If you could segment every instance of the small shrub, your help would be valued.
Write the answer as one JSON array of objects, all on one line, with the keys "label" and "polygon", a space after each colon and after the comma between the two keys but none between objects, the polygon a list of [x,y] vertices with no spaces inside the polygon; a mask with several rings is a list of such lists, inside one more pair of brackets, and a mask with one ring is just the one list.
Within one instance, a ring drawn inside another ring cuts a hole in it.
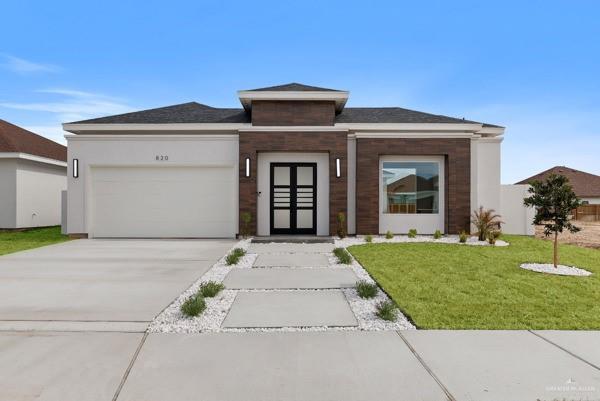
[{"label": "small shrub", "polygon": [[223,284],[218,282],[212,281],[207,281],[209,282],[202,283],[198,292],[203,297],[207,298],[216,296],[217,294],[225,288]]},{"label": "small shrub", "polygon": [[393,233],[389,230],[388,230],[385,235],[385,238],[388,239],[392,239],[394,237]]},{"label": "small shrub", "polygon": [[468,234],[464,230],[459,233],[459,242],[462,243],[466,243],[468,238]]},{"label": "small shrub", "polygon": [[351,256],[345,248],[335,248],[333,252],[334,254],[337,258],[340,264],[349,264],[353,261]]},{"label": "small shrub", "polygon": [[237,264],[240,258],[240,256],[232,252],[233,253],[229,253],[226,258],[226,264],[229,265],[233,265]]},{"label": "small shrub", "polygon": [[232,250],[232,254],[236,255],[239,258],[243,257],[246,253],[246,250],[245,250],[241,248],[236,248]]},{"label": "small shrub", "polygon": [[355,288],[359,296],[366,299],[375,297],[378,293],[378,289],[377,285],[363,280],[356,282]]},{"label": "small shrub", "polygon": [[346,217],[344,213],[340,211],[337,215],[337,219],[338,225],[337,232],[338,236],[342,239],[346,237],[347,234],[346,229]]},{"label": "small shrub", "polygon": [[496,241],[499,237],[501,234],[502,233],[498,230],[494,230],[487,233],[487,240],[489,244],[494,245],[495,245]]},{"label": "small shrub", "polygon": [[364,242],[371,243],[373,240],[373,236],[371,235],[366,235],[364,239],[366,241]]},{"label": "small shrub", "polygon": [[416,238],[417,234],[417,230],[415,229],[410,229],[408,233],[408,237],[411,238]]},{"label": "small shrub", "polygon": [[384,320],[389,321],[396,321],[398,311],[396,306],[393,302],[389,301],[382,301],[376,305],[376,313],[378,317]]},{"label": "small shrub", "polygon": [[249,212],[243,212],[240,214],[240,218],[242,222],[242,224],[241,233],[243,238],[247,238],[250,234],[250,224],[252,220],[252,214]]},{"label": "small shrub", "polygon": [[485,241],[487,238],[490,231],[498,230],[502,223],[500,215],[496,214],[494,209],[485,209],[481,205],[478,210],[474,211],[471,217],[471,221],[477,230],[477,233],[479,241]]},{"label": "small shrub", "polygon": [[186,316],[193,317],[197,316],[203,312],[206,308],[206,304],[204,298],[198,294],[197,294],[186,300],[181,306],[180,309],[182,313]]},{"label": "small shrub", "polygon": [[440,230],[438,230],[440,229],[436,230],[433,236],[434,239],[440,239],[442,236],[442,234]]}]

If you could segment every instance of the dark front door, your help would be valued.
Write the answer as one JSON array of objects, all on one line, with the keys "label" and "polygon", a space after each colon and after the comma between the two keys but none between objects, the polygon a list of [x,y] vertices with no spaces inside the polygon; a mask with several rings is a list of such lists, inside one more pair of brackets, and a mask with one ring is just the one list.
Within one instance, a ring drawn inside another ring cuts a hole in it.
[{"label": "dark front door", "polygon": [[270,230],[271,234],[316,234],[316,224],[317,168],[316,163],[271,163],[270,168]]}]

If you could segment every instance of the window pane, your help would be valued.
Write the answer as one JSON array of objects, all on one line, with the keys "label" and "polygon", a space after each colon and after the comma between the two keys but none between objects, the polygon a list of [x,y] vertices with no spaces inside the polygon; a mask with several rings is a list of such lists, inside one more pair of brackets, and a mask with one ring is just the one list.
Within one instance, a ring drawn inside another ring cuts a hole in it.
[{"label": "window pane", "polygon": [[313,185],[313,168],[311,167],[297,167],[297,185]]},{"label": "window pane", "polygon": [[384,213],[421,214],[437,214],[439,211],[439,167],[438,163],[432,162],[383,162],[382,177],[384,196]]},{"label": "window pane", "polygon": [[290,167],[274,167],[273,170],[273,181],[274,185],[290,185]]},{"label": "window pane", "polygon": [[274,215],[274,219],[273,226],[275,229],[279,228],[283,229],[290,228],[290,213],[289,209],[277,209],[273,211]]}]

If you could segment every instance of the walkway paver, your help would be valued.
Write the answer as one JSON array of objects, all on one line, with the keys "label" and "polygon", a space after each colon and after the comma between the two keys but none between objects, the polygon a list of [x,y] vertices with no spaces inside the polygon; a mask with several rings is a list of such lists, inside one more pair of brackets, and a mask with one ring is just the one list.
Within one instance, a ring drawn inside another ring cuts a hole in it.
[{"label": "walkway paver", "polygon": [[516,400],[600,399],[600,371],[588,365],[527,331],[437,331],[406,331],[401,333],[414,348],[428,366],[457,400],[498,401]]},{"label": "walkway paver", "polygon": [[326,243],[307,244],[289,243],[252,243],[249,248],[249,252],[258,254],[279,253],[328,253],[332,252],[334,248],[334,244]]},{"label": "walkway paver", "polygon": [[412,354],[395,332],[319,332],[255,333],[186,334],[150,335],[147,340],[122,390],[118,401],[208,400],[215,401],[275,401],[338,400],[351,401],[446,400],[444,393]]},{"label": "walkway paver", "polygon": [[314,267],[312,268],[321,267],[328,267],[328,259],[327,255],[319,253],[283,253],[279,254],[275,253],[266,253],[264,254],[259,254],[254,264],[254,267]]},{"label": "walkway paver", "polygon": [[342,291],[338,290],[309,291],[303,290],[296,291],[242,292],[237,294],[236,298],[222,326],[228,328],[304,327],[319,326],[357,326],[357,321]]},{"label": "walkway paver", "polygon": [[329,269],[297,268],[293,269],[287,268],[273,268],[269,269],[234,269],[227,276],[224,281],[225,286],[230,289],[316,289],[339,288],[353,287],[358,279],[355,273],[350,269]]},{"label": "walkway paver", "polygon": [[71,400],[84,401],[111,400],[144,334],[118,333],[0,333],[0,401],[30,400],[43,401],[62,401]]}]

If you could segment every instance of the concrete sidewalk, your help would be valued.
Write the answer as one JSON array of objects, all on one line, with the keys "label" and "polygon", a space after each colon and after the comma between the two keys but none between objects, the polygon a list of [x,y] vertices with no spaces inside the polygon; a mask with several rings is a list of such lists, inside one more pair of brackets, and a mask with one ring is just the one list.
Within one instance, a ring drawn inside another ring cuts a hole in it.
[{"label": "concrete sidewalk", "polygon": [[356,401],[441,400],[477,401],[600,400],[600,370],[586,359],[588,355],[597,355],[600,342],[600,332],[573,332],[549,333],[561,345],[577,344],[582,355],[571,354],[528,331],[445,331],[357,332],[324,332],[256,333],[232,333],[185,335],[149,335],[117,400],[124,401],[204,400],[219,401],[318,401],[333,400]]},{"label": "concrete sidewalk", "polygon": [[298,332],[191,334],[151,334],[146,337],[136,333],[74,333],[54,332],[0,333],[0,401],[28,400],[53,401],[76,400],[112,400],[116,394],[119,401],[138,400],[150,401],[187,400],[233,401],[329,401],[333,400],[356,401],[439,400],[473,401],[600,400],[600,370],[597,366],[600,332],[459,331],[409,331],[397,332],[329,331],[325,332]]}]

